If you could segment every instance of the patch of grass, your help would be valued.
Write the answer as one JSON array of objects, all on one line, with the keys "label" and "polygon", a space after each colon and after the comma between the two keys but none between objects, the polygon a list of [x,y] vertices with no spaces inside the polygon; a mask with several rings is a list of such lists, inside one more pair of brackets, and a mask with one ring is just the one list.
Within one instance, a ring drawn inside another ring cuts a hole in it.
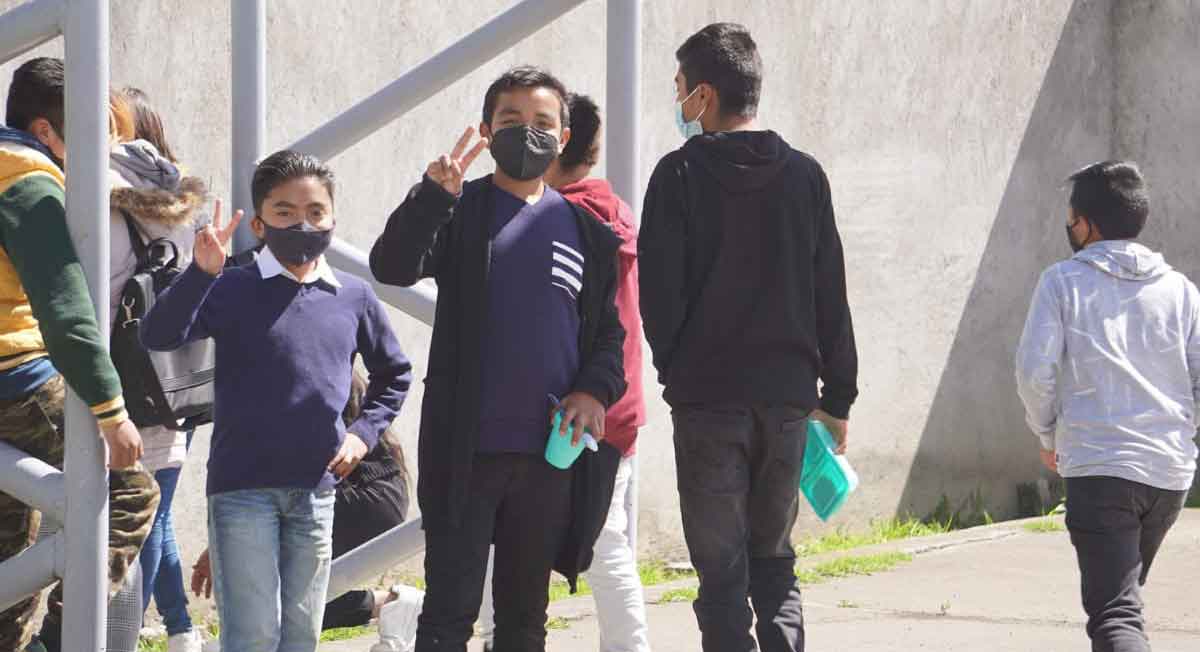
[{"label": "patch of grass", "polygon": [[323,631],[320,640],[323,642],[328,642],[349,640],[362,637],[371,633],[374,628],[367,626],[355,626],[357,627],[337,628]]},{"label": "patch of grass", "polygon": [[577,582],[577,592],[571,595],[569,586],[565,580],[557,579],[552,580],[549,589],[549,600],[552,602],[572,597],[576,597],[589,595],[593,592],[582,575]]},{"label": "patch of grass", "polygon": [[840,600],[837,605],[839,608],[854,609],[861,607],[856,603],[849,600]]},{"label": "patch of grass", "polygon": [[144,638],[139,639],[138,646],[138,652],[167,652],[168,646],[167,639],[164,635],[150,639]]},{"label": "patch of grass", "polygon": [[[679,569],[671,568],[662,562],[645,562],[639,564],[638,573],[643,587],[649,587],[684,578],[695,577],[695,571],[688,569]],[[549,590],[549,598],[551,602],[573,597],[584,596],[592,594],[592,590],[584,578],[580,577],[577,584],[578,592],[572,596],[569,591],[569,586],[565,581],[557,578],[551,582]]]},{"label": "patch of grass", "polygon": [[808,557],[829,552],[840,551],[897,540],[945,533],[953,529],[951,523],[926,522],[913,518],[895,518],[887,520],[872,521],[867,532],[856,533],[841,529],[823,536],[810,538],[800,543],[796,548],[797,556]]},{"label": "patch of grass", "polygon": [[664,592],[658,600],[658,604],[663,604],[679,602],[694,602],[698,597],[698,589],[695,587],[686,587],[688,588],[675,589]]},{"label": "patch of grass", "polygon": [[981,489],[977,489],[956,505],[952,503],[949,497],[943,494],[935,508],[922,521],[928,523],[938,523],[949,529],[964,529],[984,525],[989,525],[995,523],[986,506],[987,500]]},{"label": "patch of grass", "polygon": [[798,580],[803,584],[814,584],[823,582],[829,579],[860,575],[870,575],[890,570],[901,563],[910,562],[913,558],[911,554],[899,552],[889,552],[871,555],[850,556],[825,562],[809,569],[797,569]]},{"label": "patch of grass", "polygon": [[1024,529],[1033,533],[1049,533],[1066,531],[1066,526],[1051,516],[1046,516],[1034,521],[1024,524]]},{"label": "patch of grass", "polygon": [[643,586],[653,586],[685,578],[696,577],[694,569],[672,568],[660,561],[640,563],[638,570],[640,579]]},{"label": "patch of grass", "polygon": [[1185,507],[1190,508],[1200,508],[1200,490],[1194,489],[1189,495],[1185,503]]},{"label": "patch of grass", "polygon": [[547,620],[546,629],[549,630],[564,630],[569,628],[570,624],[567,619],[559,617],[552,617]]}]

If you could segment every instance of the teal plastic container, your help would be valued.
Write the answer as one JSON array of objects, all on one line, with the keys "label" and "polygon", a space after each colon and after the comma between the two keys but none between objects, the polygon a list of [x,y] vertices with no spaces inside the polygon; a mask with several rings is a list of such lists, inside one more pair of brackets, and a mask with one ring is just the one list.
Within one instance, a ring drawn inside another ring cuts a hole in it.
[{"label": "teal plastic container", "polygon": [[800,481],[800,488],[815,512],[822,521],[826,521],[841,508],[849,496],[857,487],[859,482],[858,477],[844,456],[835,454],[836,445],[830,432],[820,421],[808,420],[806,447]]},{"label": "teal plastic container", "polygon": [[562,414],[559,410],[555,415],[545,451],[545,458],[548,463],[557,468],[565,470],[571,467],[582,453],[585,447],[593,451],[597,450],[597,444],[594,439],[589,433],[585,432],[578,444],[572,446],[573,426],[569,426],[563,435],[558,432],[562,422]]}]

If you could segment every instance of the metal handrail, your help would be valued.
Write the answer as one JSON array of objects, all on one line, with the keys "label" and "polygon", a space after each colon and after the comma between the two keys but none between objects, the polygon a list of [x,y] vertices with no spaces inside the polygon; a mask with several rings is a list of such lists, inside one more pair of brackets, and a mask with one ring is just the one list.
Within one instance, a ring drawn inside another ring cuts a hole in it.
[{"label": "metal handrail", "polygon": [[[62,578],[65,594],[72,596],[64,605],[63,649],[75,650],[100,649],[104,640],[107,603],[107,580],[108,498],[103,446],[93,416],[83,402],[70,391],[67,396],[64,473],[9,446],[0,446],[0,489],[62,521],[64,530],[0,564],[0,611]],[[62,34],[65,38],[66,92],[65,96],[66,140],[72,144],[67,164],[67,221],[74,245],[88,281],[102,339],[107,342],[109,281],[108,166],[109,10],[108,0],[33,0],[0,16],[0,62],[6,62]]]}]

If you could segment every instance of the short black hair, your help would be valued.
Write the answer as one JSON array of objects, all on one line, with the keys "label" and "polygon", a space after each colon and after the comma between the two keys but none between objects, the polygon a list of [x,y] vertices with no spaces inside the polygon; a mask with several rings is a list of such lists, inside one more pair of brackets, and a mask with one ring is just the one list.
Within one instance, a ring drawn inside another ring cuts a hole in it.
[{"label": "short black hair", "polygon": [[563,128],[569,127],[570,121],[567,105],[567,91],[563,83],[549,72],[533,66],[519,66],[506,71],[490,85],[485,94],[482,116],[484,124],[490,125],[500,93],[520,88],[547,88],[556,94],[560,105],[560,120]]},{"label": "short black hair", "polygon": [[1145,226],[1149,213],[1149,195],[1144,178],[1136,163],[1131,161],[1110,160],[1087,166],[1068,177],[1073,186],[1069,201],[1072,208],[1094,225],[1105,239],[1129,239],[1137,237]]},{"label": "short black hair", "polygon": [[64,97],[65,75],[63,60],[49,57],[29,59],[15,70],[7,98],[6,123],[11,128],[27,131],[34,120],[40,118],[46,119],[60,136],[65,139],[64,126]]},{"label": "short black hair", "polygon": [[312,177],[318,179],[327,190],[332,201],[334,196],[335,180],[332,170],[316,157],[291,150],[281,150],[262,160],[257,166],[253,175],[251,186],[252,200],[257,215],[261,215],[264,201],[273,189],[291,180]]},{"label": "short black hair", "polygon": [[761,93],[762,63],[757,47],[749,32],[744,26],[734,23],[714,23],[705,27],[687,39],[677,51],[676,56],[687,85],[687,92],[692,92],[699,83],[708,83],[715,88],[719,96],[721,112],[726,116],[755,117]]},{"label": "short black hair", "polygon": [[591,97],[583,94],[570,93],[567,97],[571,127],[571,137],[559,157],[560,166],[564,169],[571,170],[581,165],[594,166],[598,161],[600,148],[597,139],[602,122],[599,107]]}]

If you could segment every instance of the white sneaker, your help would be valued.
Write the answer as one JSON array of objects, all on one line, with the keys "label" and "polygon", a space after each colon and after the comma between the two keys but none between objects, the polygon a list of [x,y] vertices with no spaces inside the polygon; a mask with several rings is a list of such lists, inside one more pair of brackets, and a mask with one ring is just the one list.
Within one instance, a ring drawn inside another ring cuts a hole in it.
[{"label": "white sneaker", "polygon": [[396,599],[382,607],[379,619],[380,642],[371,648],[370,652],[412,652],[415,648],[417,621],[423,604],[424,592],[412,587],[400,585],[390,588]]},{"label": "white sneaker", "polygon": [[173,635],[168,638],[167,652],[204,652],[201,636],[195,629],[184,633]]}]

